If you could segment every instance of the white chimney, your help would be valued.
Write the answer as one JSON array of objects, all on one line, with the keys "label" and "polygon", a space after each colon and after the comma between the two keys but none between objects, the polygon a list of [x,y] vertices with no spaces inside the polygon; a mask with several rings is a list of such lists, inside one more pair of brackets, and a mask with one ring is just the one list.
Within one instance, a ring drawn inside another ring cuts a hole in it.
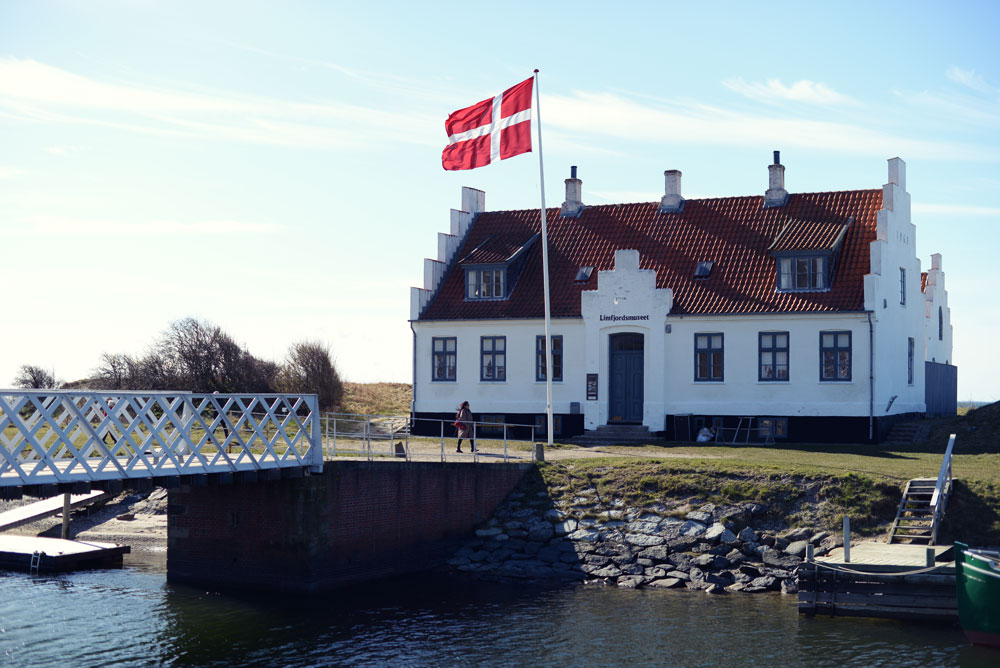
[{"label": "white chimney", "polygon": [[560,216],[567,217],[577,217],[581,214],[584,207],[582,200],[582,181],[577,178],[577,166],[571,166],[571,177],[565,180],[566,192],[566,199],[561,206]]},{"label": "white chimney", "polygon": [[784,186],[784,166],[780,164],[780,151],[774,151],[774,160],[773,164],[769,165],[769,186],[764,195],[764,204],[765,208],[770,207],[783,206],[786,202],[788,198],[788,193]]},{"label": "white chimney", "polygon": [[665,194],[661,200],[659,208],[659,212],[664,213],[676,213],[682,210],[685,201],[681,195],[681,180],[682,172],[678,170],[667,170],[664,172],[665,182]]}]

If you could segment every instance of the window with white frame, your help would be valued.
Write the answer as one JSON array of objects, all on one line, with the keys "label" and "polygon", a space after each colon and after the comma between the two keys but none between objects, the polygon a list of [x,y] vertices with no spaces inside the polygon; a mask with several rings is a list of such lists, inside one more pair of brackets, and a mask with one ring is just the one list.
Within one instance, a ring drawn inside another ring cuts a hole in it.
[{"label": "window with white frame", "polygon": [[457,337],[432,337],[432,381],[456,381],[457,354]]},{"label": "window with white frame", "polygon": [[846,382],[852,380],[852,333],[848,331],[820,331],[820,381],[841,381]]},{"label": "window with white frame", "polygon": [[505,336],[482,336],[481,341],[481,381],[497,382],[506,380],[505,373]]},{"label": "window with white frame", "polygon": [[[562,335],[550,335],[553,372],[552,378],[553,382],[559,382],[563,380],[563,339]],[[545,338],[543,334],[536,337],[536,381],[546,381],[546,358],[544,346]]]},{"label": "window with white frame", "polygon": [[759,381],[789,381],[789,332],[759,332]]},{"label": "window with white frame", "polygon": [[724,339],[722,333],[696,333],[695,338],[695,381],[724,381],[723,369],[724,357]]},{"label": "window with white frame", "polygon": [[481,269],[467,269],[467,292],[466,297],[471,300],[481,300],[502,299],[506,298],[505,289],[505,271],[503,267]]}]

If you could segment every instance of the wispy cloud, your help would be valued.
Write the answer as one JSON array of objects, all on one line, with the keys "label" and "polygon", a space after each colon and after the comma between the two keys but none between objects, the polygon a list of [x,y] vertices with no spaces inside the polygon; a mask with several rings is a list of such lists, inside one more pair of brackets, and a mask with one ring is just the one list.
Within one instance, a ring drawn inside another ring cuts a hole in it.
[{"label": "wispy cloud", "polygon": [[0,60],[0,115],[43,122],[90,124],[149,134],[305,147],[363,146],[379,142],[429,143],[428,124],[439,124],[441,119],[416,113],[412,109],[399,113],[333,100],[310,102],[244,96],[234,93],[207,94],[175,88],[156,88],[133,83],[112,83],[101,81],[31,60],[4,58]]},{"label": "wispy cloud", "polygon": [[958,217],[965,216],[972,216],[993,217],[1000,218],[1000,207],[978,206],[972,205],[950,204],[918,203],[913,203],[911,207],[914,213],[928,214],[933,215],[949,215]]},{"label": "wispy cloud", "polygon": [[955,66],[951,66],[946,72],[946,77],[950,80],[978,92],[993,95],[1000,93],[1000,89],[988,83],[983,76],[978,73],[974,70],[968,70]]},{"label": "wispy cloud", "polygon": [[821,82],[802,80],[786,85],[776,78],[761,82],[749,82],[740,77],[723,80],[723,85],[733,91],[751,99],[771,104],[789,102],[793,102],[824,106],[841,106],[845,105],[856,106],[860,104],[857,100],[838,92]]},{"label": "wispy cloud", "polygon": [[0,165],[0,179],[12,179],[23,175],[27,172],[20,168],[9,166],[4,166]]},{"label": "wispy cloud", "polygon": [[139,222],[115,220],[97,220],[52,216],[36,216],[28,219],[28,223],[39,233],[49,235],[70,236],[75,235],[98,236],[129,236],[152,237],[179,236],[196,237],[226,235],[268,235],[276,233],[281,230],[281,226],[272,223],[229,220],[210,220],[189,222],[170,220],[159,220]]},{"label": "wispy cloud", "polygon": [[688,144],[765,147],[784,146],[879,156],[904,155],[909,158],[927,158],[994,161],[1000,159],[996,152],[981,147],[953,142],[915,139],[895,135],[881,129],[841,121],[780,117],[772,113],[753,113],[732,111],[694,102],[653,104],[616,94],[579,91],[569,96],[554,95],[546,98],[548,125],[581,135],[603,135],[645,143]]},{"label": "wispy cloud", "polygon": [[51,146],[47,147],[43,147],[43,151],[51,155],[60,156],[66,156],[71,153],[84,150],[84,147],[80,146]]}]

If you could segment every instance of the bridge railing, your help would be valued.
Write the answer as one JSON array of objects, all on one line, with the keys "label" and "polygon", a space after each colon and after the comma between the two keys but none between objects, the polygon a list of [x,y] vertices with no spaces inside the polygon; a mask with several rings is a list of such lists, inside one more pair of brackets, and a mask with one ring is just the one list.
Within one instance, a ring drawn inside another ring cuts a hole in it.
[{"label": "bridge railing", "polygon": [[296,467],[322,468],[320,413],[316,395],[268,394],[197,394],[193,393],[48,390],[0,390],[0,486],[103,481]]},{"label": "bridge railing", "polygon": [[540,431],[533,425],[487,422],[469,422],[472,439],[464,438],[462,453],[456,452],[458,444],[457,433],[452,420],[417,418],[408,416],[325,413],[322,418],[322,427],[325,457],[329,458],[342,457],[364,457],[370,460],[387,457],[425,461],[491,461],[532,460],[535,452],[534,444]]}]

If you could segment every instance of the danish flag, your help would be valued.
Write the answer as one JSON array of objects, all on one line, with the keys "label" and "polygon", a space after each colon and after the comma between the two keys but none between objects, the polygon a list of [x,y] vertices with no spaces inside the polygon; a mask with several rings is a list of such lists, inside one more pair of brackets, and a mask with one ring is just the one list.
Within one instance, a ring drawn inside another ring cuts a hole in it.
[{"label": "danish flag", "polygon": [[445,170],[467,170],[487,165],[496,160],[509,158],[524,153],[531,152],[531,102],[533,79],[529,78],[496,96],[451,113],[445,123],[449,144],[442,152],[442,165]]}]

